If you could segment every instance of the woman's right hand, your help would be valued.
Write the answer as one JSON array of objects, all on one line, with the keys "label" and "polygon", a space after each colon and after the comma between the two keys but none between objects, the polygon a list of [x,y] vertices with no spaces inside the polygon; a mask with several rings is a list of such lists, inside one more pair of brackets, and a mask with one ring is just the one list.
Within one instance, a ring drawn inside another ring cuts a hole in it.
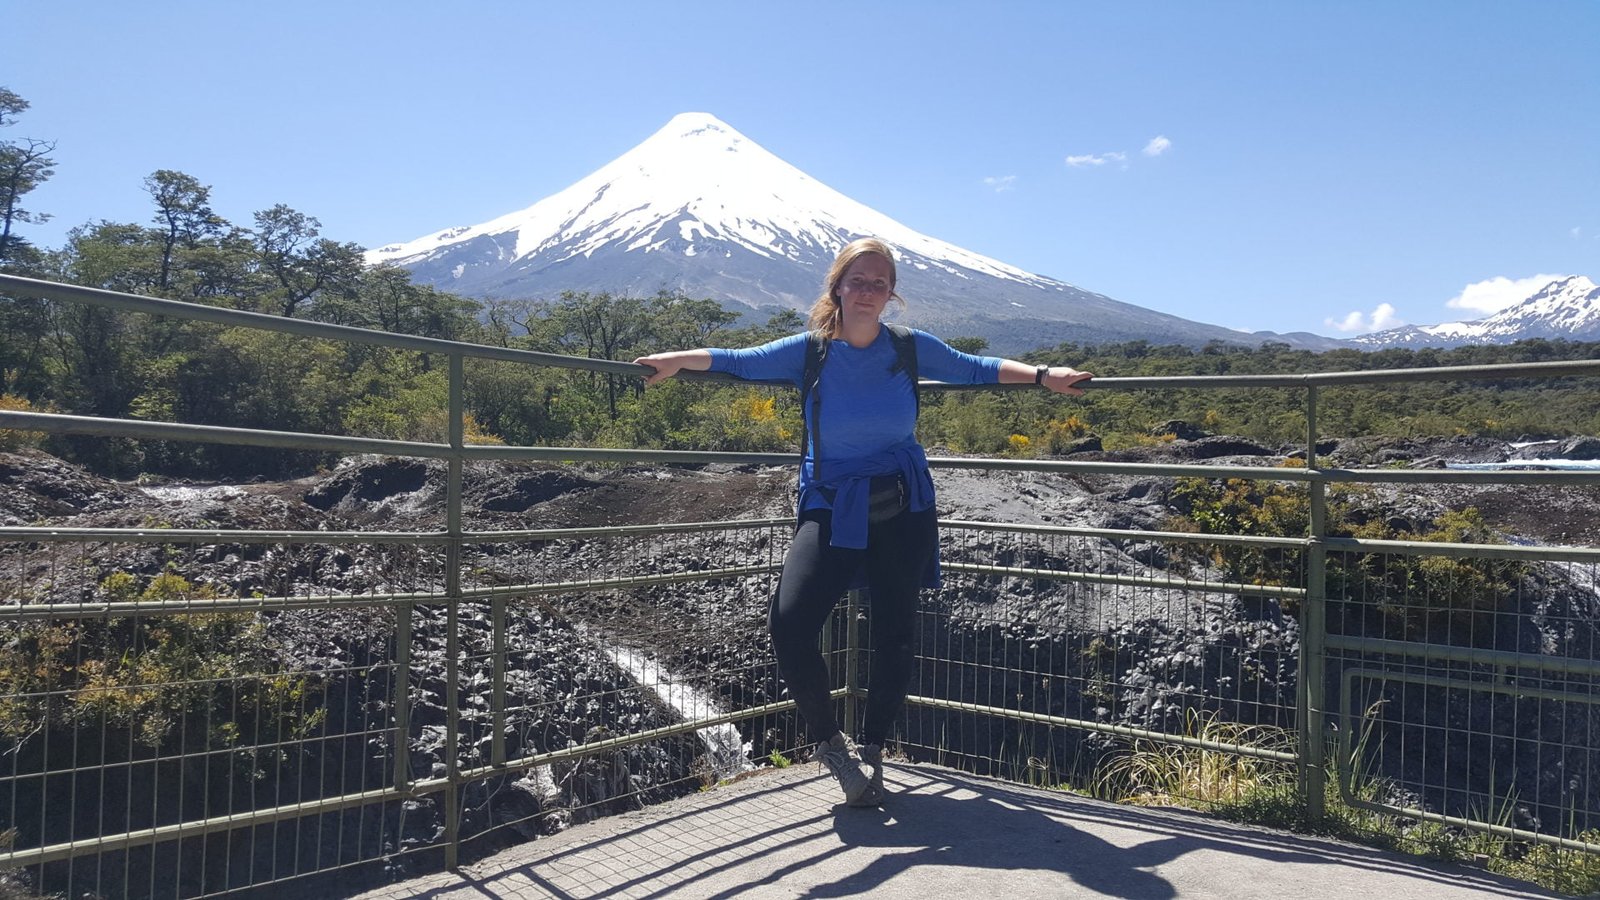
[{"label": "woman's right hand", "polygon": [[659,353],[633,359],[634,364],[645,366],[655,371],[645,377],[645,385],[650,386],[672,377],[685,369],[703,371],[710,367],[710,354],[704,350],[690,350]]},{"label": "woman's right hand", "polygon": [[655,354],[634,359],[633,363],[651,368],[653,372],[645,377],[645,385],[650,386],[673,376],[677,373],[678,367],[673,365],[665,358],[669,354]]}]

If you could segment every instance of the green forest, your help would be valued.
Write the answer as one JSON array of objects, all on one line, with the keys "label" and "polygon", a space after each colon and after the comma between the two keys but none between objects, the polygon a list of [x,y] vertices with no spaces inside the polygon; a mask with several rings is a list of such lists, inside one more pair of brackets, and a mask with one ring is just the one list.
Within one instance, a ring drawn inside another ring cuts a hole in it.
[{"label": "green forest", "polygon": [[[256,212],[248,223],[228,222],[211,208],[211,186],[184,172],[158,169],[143,180],[151,214],[144,222],[93,221],[72,229],[64,246],[44,249],[27,240],[27,226],[47,220],[48,212],[27,207],[28,194],[56,173],[48,140],[0,139],[0,272],[138,294],[381,330],[593,358],[628,360],[653,351],[696,346],[746,346],[801,329],[802,319],[791,311],[752,326],[711,300],[673,294],[639,297],[568,293],[553,297],[478,301],[413,284],[403,269],[364,266],[361,246],[323,235],[316,217],[282,204]],[[0,408],[400,439],[443,440],[446,430],[446,374],[442,358],[0,294]],[[793,391],[674,381],[644,392],[638,379],[499,362],[468,362],[468,440],[525,445],[793,451],[798,443],[798,412]],[[1176,418],[1208,430],[1275,444],[1304,441],[1303,391],[1189,389],[1093,392],[1076,400],[1030,391],[924,395],[920,435],[932,451],[1039,458],[1070,452],[1093,434],[1107,450],[1167,439],[1161,425]],[[1424,383],[1384,388],[1324,389],[1319,403],[1323,434],[1547,436],[1600,432],[1600,396],[1579,378],[1537,382]],[[1067,364],[1105,376],[1272,374],[1600,358],[1600,344],[1537,341],[1450,350],[1299,351],[1285,345],[1181,347],[1136,343],[1042,347],[1023,356],[1027,362]],[[113,476],[274,477],[309,471],[327,459],[258,448],[59,437],[0,431],[0,450],[31,444]],[[0,87],[0,138],[6,138],[29,103]],[[943,334],[956,347],[982,353],[983,339]]]}]

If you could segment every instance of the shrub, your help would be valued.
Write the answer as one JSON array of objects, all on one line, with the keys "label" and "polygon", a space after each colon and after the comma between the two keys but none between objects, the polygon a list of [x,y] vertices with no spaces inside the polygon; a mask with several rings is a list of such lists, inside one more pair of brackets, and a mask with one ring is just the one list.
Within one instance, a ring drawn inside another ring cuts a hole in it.
[{"label": "shrub", "polygon": [[[0,429],[0,451],[14,451],[26,448],[39,448],[47,435],[43,432],[7,429]],[[0,410],[22,412],[49,412],[49,407],[36,406],[25,398],[7,393],[0,395]]]},{"label": "shrub", "polygon": [[[232,738],[225,727],[209,729],[212,744],[227,746],[251,726],[303,736],[320,725],[326,714],[311,702],[317,685],[310,674],[283,674],[279,649],[260,617],[250,613],[201,612],[176,615],[152,615],[11,624],[0,635],[0,736],[20,741],[45,728],[89,726],[127,729],[145,746],[160,747],[183,721],[232,721]],[[195,585],[170,567],[140,588],[138,577],[116,569],[99,580],[100,593],[110,601],[168,602],[217,598],[213,585]]]}]

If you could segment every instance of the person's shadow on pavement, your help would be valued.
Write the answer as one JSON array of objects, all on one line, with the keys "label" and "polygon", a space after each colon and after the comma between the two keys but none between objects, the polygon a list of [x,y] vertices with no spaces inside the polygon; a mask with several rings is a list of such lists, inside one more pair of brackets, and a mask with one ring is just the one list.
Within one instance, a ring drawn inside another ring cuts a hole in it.
[{"label": "person's shadow on pavement", "polygon": [[[934,794],[898,793],[882,811],[841,807],[836,808],[835,831],[845,845],[880,848],[884,851],[861,871],[832,884],[817,886],[811,896],[847,896],[873,890],[902,872],[918,866],[949,866],[982,869],[1059,872],[1083,888],[1105,895],[1140,900],[1166,900],[1177,895],[1176,887],[1150,869],[1196,847],[1194,838],[1166,836],[1130,847],[1119,847],[1026,805],[1009,802],[1004,795],[954,797]],[[996,884],[996,894],[1012,893]]]}]

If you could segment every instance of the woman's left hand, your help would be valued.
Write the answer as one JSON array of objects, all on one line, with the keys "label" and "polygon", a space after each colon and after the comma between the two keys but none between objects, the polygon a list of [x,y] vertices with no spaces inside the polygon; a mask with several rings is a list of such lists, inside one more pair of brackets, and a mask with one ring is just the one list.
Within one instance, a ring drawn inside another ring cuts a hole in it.
[{"label": "woman's left hand", "polygon": [[1079,386],[1093,378],[1092,373],[1081,371],[1065,366],[1049,367],[1042,380],[1042,384],[1053,392],[1071,396],[1081,396],[1084,392]]}]

